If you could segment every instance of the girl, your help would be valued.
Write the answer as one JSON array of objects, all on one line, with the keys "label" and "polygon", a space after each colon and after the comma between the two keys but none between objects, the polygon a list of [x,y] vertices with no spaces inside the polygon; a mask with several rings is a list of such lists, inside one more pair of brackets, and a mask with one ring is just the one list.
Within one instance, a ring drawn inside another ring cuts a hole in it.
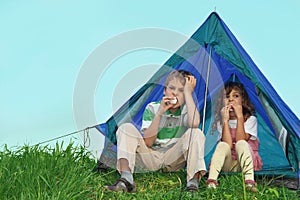
[{"label": "girl", "polygon": [[228,172],[236,172],[241,171],[244,173],[246,188],[253,192],[257,192],[256,183],[254,180],[254,170],[261,170],[262,165],[262,161],[258,153],[259,141],[257,137],[257,118],[254,116],[255,112],[253,104],[251,103],[247,93],[242,84],[234,82],[225,83],[224,91],[221,92],[219,96],[216,108],[216,112],[215,121],[213,127],[217,128],[219,134],[218,137],[219,142],[213,155],[210,166],[209,175],[207,182],[208,188],[216,189],[218,184],[217,180],[218,176],[221,171]]}]

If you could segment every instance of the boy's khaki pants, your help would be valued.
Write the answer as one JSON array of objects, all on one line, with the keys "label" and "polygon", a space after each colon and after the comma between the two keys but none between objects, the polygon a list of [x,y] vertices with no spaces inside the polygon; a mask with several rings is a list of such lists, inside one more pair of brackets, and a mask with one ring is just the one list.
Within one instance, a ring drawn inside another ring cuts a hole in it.
[{"label": "boy's khaki pants", "polygon": [[123,158],[127,159],[132,173],[133,173],[136,165],[139,170],[144,171],[156,171],[161,169],[167,171],[176,171],[186,165],[187,171],[187,181],[191,179],[196,173],[200,171],[203,176],[206,172],[206,166],[204,160],[204,151],[205,137],[203,133],[198,129],[188,129],[184,134],[176,143],[176,144],[169,149],[164,152],[152,149],[147,147],[140,133],[133,124],[125,123],[119,127],[116,134],[117,136],[117,143],[118,147],[117,154],[117,168],[120,173],[119,159]]},{"label": "boy's khaki pants", "polygon": [[245,140],[240,140],[235,144],[237,160],[232,160],[231,150],[229,145],[225,142],[219,142],[213,155],[211,160],[208,179],[210,179],[217,180],[218,176],[221,171],[221,170],[225,172],[238,172],[242,171],[244,173],[245,179],[246,180],[250,180],[254,181],[254,174],[252,157],[249,145]]}]

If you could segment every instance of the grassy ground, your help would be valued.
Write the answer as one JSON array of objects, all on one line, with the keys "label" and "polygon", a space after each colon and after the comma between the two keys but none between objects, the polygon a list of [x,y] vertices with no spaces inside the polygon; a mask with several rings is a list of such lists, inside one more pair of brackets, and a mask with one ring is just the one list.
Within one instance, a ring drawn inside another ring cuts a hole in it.
[{"label": "grassy ground", "polygon": [[275,187],[271,185],[265,180],[258,182],[258,186],[259,192],[255,194],[243,190],[243,185],[241,175],[220,176],[219,185],[217,190],[210,190],[205,187],[205,179],[201,180],[199,191],[198,193],[190,193],[185,191],[185,186],[186,180],[184,171],[173,173],[161,173],[157,172],[134,175],[135,181],[137,185],[137,193],[133,194],[123,193],[112,193],[103,189],[103,185],[113,184],[119,176],[115,170],[109,170],[99,173],[91,172],[95,165],[95,161],[90,159],[88,154],[80,147],[75,147],[70,144],[67,148],[63,149],[58,145],[54,148],[50,148],[46,146],[33,146],[35,147],[24,146],[14,150],[8,149],[4,146],[0,153],[0,200],[11,199],[20,200],[24,199],[33,200],[43,199],[60,200],[78,199],[79,200],[94,199],[172,199],[259,199],[299,199],[299,191],[293,191],[283,187]]}]

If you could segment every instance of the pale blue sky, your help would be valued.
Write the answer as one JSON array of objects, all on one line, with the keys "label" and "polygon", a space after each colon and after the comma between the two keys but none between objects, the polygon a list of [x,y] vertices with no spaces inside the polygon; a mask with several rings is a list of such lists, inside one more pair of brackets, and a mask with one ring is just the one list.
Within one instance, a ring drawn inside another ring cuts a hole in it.
[{"label": "pale blue sky", "polygon": [[[0,23],[1,27],[0,38],[0,89],[1,93],[0,104],[1,108],[0,117],[0,146],[7,144],[11,146],[27,144],[34,144],[78,130],[75,122],[73,112],[73,95],[77,78],[86,60],[95,49],[113,37],[132,30],[152,27],[177,32],[188,37],[193,34],[215,8],[217,12],[282,98],[298,117],[300,116],[299,89],[299,77],[300,71],[298,62],[300,42],[300,0],[283,1],[279,0],[267,1],[252,1],[244,2],[236,0],[190,0],[178,2],[166,0],[140,1],[135,0],[121,1],[30,1],[5,0],[0,2]],[[158,48],[144,49],[121,55],[113,60],[103,76],[99,79],[95,96],[95,112],[98,123],[105,122],[123,101],[133,94],[117,94],[116,89],[133,93],[139,88],[127,79],[129,71],[140,70],[145,72],[145,82],[154,70],[168,59],[171,53]],[[121,84],[124,90],[120,89],[120,80],[128,84]],[[140,78],[136,83],[142,83]],[[86,124],[87,127],[96,124]]]}]

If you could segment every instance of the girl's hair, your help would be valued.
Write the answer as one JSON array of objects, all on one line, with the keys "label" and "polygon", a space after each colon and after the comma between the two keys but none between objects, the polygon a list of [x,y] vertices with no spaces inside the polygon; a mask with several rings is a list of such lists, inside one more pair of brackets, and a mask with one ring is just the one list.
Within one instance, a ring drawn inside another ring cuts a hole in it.
[{"label": "girl's hair", "polygon": [[242,104],[244,120],[246,121],[251,115],[255,115],[255,110],[254,106],[250,100],[250,99],[247,92],[244,87],[243,84],[235,82],[229,82],[224,85],[224,90],[221,90],[219,93],[216,104],[215,111],[215,118],[213,126],[213,130],[217,129],[216,128],[216,124],[220,121],[221,123],[221,110],[224,106],[224,99],[226,95],[229,95],[232,90],[235,90],[239,92],[242,97]]},{"label": "girl's hair", "polygon": [[170,81],[174,79],[175,78],[179,80],[180,80],[180,81],[184,86],[185,84],[185,80],[186,82],[185,77],[186,77],[193,74],[190,73],[190,72],[182,70],[174,70],[176,71],[172,71],[168,76],[164,84],[165,89],[166,88]]}]

